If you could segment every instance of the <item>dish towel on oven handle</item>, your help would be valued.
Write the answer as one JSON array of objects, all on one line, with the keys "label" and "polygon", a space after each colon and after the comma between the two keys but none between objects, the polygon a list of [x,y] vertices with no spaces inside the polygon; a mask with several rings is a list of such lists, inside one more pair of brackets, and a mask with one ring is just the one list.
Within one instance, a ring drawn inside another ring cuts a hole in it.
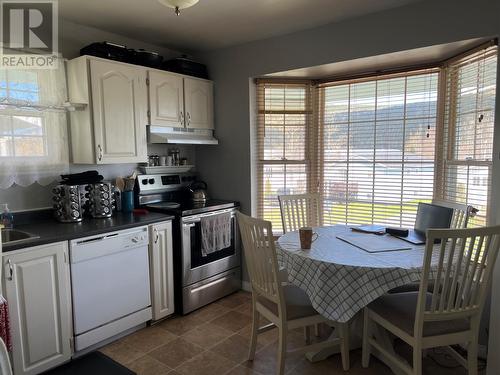
[{"label": "dish towel on oven handle", "polygon": [[205,257],[212,253],[219,251],[228,247],[231,245],[231,213],[228,212],[215,215],[207,216],[201,218],[201,240],[202,244],[201,248],[202,256]]},{"label": "dish towel on oven handle", "polygon": [[10,326],[8,308],[7,302],[4,297],[0,295],[0,337],[4,343],[9,353],[12,349],[12,345],[10,331]]}]

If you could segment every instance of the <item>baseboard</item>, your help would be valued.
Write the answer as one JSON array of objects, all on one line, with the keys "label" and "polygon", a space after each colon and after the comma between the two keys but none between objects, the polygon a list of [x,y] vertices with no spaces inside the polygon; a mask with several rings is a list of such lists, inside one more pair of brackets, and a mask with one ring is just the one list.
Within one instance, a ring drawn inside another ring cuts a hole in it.
[{"label": "baseboard", "polygon": [[246,281],[242,281],[242,290],[249,292],[251,292],[251,286],[250,282]]}]

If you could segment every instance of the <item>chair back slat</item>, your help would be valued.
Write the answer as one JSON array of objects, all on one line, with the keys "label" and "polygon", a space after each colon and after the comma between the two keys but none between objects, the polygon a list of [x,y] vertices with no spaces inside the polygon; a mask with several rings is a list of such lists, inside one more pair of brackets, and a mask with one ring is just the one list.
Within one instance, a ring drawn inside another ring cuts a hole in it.
[{"label": "chair back slat", "polygon": [[[444,248],[446,244],[443,241],[440,246],[439,259],[439,261],[437,269],[437,275],[436,275],[434,288],[432,296],[431,305],[431,309],[436,309],[436,305],[437,306],[439,293],[435,292],[437,291],[435,290],[442,289],[443,285],[441,285],[441,283],[443,268],[445,253]],[[427,288],[427,285],[424,287]]]},{"label": "chair back slat", "polygon": [[315,193],[308,193],[310,194],[286,195],[282,195],[278,196],[279,203],[283,228],[284,233],[296,230],[302,227],[313,226],[317,226],[321,225],[321,203],[319,194]]},{"label": "chair back slat", "polygon": [[[446,258],[447,260],[445,264],[444,273],[444,277],[442,281],[442,290],[434,290],[434,294],[436,294],[439,301],[439,306],[438,311],[443,313],[445,304],[447,299],[446,297],[449,296],[451,283],[450,280],[453,276],[452,271],[457,245],[458,242],[461,247],[459,254],[463,254],[463,249],[465,245],[462,241],[458,241],[456,238],[454,241],[452,240],[451,246],[447,246],[445,241],[445,251],[448,250]],[[460,257],[460,255],[457,256]]]},{"label": "chair back slat", "polygon": [[[479,263],[481,252],[479,251],[475,251],[474,256],[472,263],[472,268],[470,272],[466,275],[466,279],[464,283],[463,296],[464,296],[462,300],[457,300],[457,308],[463,307],[465,303],[469,303],[471,296],[471,292],[472,284],[474,279],[470,276],[476,274],[477,268]],[[485,237],[481,237],[477,247],[479,249],[483,249],[484,239]],[[489,241],[491,238],[491,236],[487,236],[486,239],[486,244],[485,248],[489,248]]]},{"label": "chair back slat", "polygon": [[273,235],[271,222],[253,218],[238,212],[237,215],[243,246],[244,255],[253,291],[262,296],[274,302],[279,304],[282,292],[279,281],[279,269]]},{"label": "chair back slat", "polygon": [[486,272],[491,272],[490,269],[492,270],[493,266],[489,258],[491,256],[490,253],[496,248],[500,247],[500,236],[491,236],[488,240],[489,246],[481,249],[482,253],[480,251],[480,259],[478,263],[478,269],[475,275],[471,275],[472,279],[472,283],[471,292],[467,300],[467,304],[471,304],[476,303],[479,298],[481,294],[485,294],[485,291],[480,290],[480,283],[483,283],[483,279],[486,277],[488,281],[490,275]]},{"label": "chair back slat", "polygon": [[475,216],[478,210],[472,206],[453,202],[450,202],[445,200],[433,199],[432,203],[441,206],[451,208],[453,209],[452,219],[450,224],[450,228],[455,229],[460,229],[467,228],[469,220],[471,217]]},{"label": "chair back slat", "polygon": [[[461,318],[480,318],[478,312],[482,309],[485,300],[487,287],[500,247],[500,226],[466,229],[428,229],[427,238],[422,276],[419,293],[415,325],[415,335],[422,335],[423,326],[425,321],[440,320],[451,320]],[[430,279],[435,281],[430,304],[427,298],[427,287]],[[433,264],[433,260],[437,260],[437,267]],[[438,240],[442,242],[437,245]]]},{"label": "chair back slat", "polygon": [[460,264],[456,267],[462,267],[462,273],[456,272],[453,279],[452,284],[456,286],[452,290],[452,294],[448,300],[447,310],[458,309],[462,303],[460,302],[463,298],[463,292],[466,281],[470,272],[471,263],[472,257],[475,252],[476,245],[480,248],[484,238],[479,238],[479,242],[476,242],[476,237],[472,237],[469,241],[469,245],[466,253],[462,255],[463,264]]}]

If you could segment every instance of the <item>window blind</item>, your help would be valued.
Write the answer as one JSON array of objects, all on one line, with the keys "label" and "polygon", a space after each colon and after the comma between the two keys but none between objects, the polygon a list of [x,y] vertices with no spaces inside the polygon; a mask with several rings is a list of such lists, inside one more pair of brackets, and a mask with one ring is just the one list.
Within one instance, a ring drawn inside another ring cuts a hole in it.
[{"label": "window blind", "polygon": [[489,43],[438,67],[374,76],[366,76],[334,82],[259,80],[257,85],[258,121],[255,143],[257,190],[257,216],[272,221],[276,233],[282,230],[277,195],[319,192],[323,198],[322,219],[324,224],[376,224],[413,227],[419,202],[431,202],[434,198],[471,205],[479,209],[478,215],[470,221],[470,226],[486,225],[492,165],[493,135],[496,87],[497,47]]},{"label": "window blind", "polygon": [[278,195],[289,194],[298,194],[307,192],[310,184],[309,176],[311,167],[310,162],[311,117],[312,113],[311,96],[311,85],[307,83],[261,83],[257,87],[258,102],[257,153],[256,165],[258,202],[257,207],[259,217],[272,221],[275,232],[282,232],[282,226],[278,199]]},{"label": "window blind", "polygon": [[319,181],[324,203],[323,212],[325,224],[377,224],[397,226],[413,226],[418,202],[429,202],[433,199],[436,116],[438,84],[438,71],[433,69],[322,85],[319,87],[318,110],[320,114],[320,151],[318,167]]},{"label": "window blind", "polygon": [[480,211],[470,222],[469,226],[482,226],[487,223],[492,163],[497,64],[498,46],[491,46],[446,65],[444,71],[446,82],[445,89],[443,141],[440,153],[441,159],[440,188],[438,192],[442,199],[474,206]]}]

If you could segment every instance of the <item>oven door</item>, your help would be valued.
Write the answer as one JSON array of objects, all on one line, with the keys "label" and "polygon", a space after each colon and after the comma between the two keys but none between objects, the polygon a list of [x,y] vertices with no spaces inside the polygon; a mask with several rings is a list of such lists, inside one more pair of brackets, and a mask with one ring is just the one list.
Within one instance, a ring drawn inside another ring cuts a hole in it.
[{"label": "oven door", "polygon": [[[182,218],[182,249],[183,287],[213,276],[235,267],[239,267],[241,263],[241,253],[239,241],[239,232],[237,229],[236,214],[236,208],[231,208],[197,215],[187,216]],[[201,218],[219,214],[226,212],[231,212],[231,246],[206,256],[202,256],[201,245]]]}]

